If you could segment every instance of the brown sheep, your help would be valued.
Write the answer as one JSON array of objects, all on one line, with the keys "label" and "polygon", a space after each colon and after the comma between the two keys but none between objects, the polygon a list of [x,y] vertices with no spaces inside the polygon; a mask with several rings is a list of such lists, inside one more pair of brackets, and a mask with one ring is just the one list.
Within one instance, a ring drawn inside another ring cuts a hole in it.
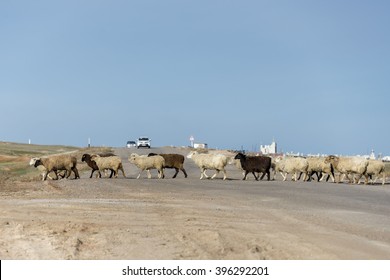
[{"label": "brown sheep", "polygon": [[[171,178],[176,178],[176,177],[180,169],[184,174],[185,178],[187,178],[187,174],[184,168],[184,161],[185,159],[183,155],[177,154],[157,154],[163,157],[165,161],[164,168],[173,168],[175,169],[175,173],[173,177]],[[149,153],[148,156],[148,157],[158,155],[154,153]]]}]

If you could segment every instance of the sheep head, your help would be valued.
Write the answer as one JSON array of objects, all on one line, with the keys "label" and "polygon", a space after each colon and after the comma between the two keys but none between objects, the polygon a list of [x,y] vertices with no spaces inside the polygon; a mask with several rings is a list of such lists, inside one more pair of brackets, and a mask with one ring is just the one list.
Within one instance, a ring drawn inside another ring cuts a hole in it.
[{"label": "sheep head", "polygon": [[238,153],[234,158],[235,159],[241,159],[239,160],[244,159],[247,158],[245,157],[247,156],[242,153]]},{"label": "sheep head", "polygon": [[128,159],[131,163],[135,163],[134,162],[137,157],[139,157],[139,155],[135,153],[132,153],[128,158]]},{"label": "sheep head", "polygon": [[36,158],[36,160],[34,164],[34,167],[38,167],[39,165],[43,165],[42,160],[40,158]]},{"label": "sheep head", "polygon": [[83,154],[82,158],[82,162],[84,162],[88,160],[89,159],[91,159],[91,156],[88,154]]},{"label": "sheep head", "polygon": [[339,157],[332,155],[328,156],[327,156],[324,161],[327,165],[327,163],[332,163],[334,164],[339,162]]},{"label": "sheep head", "polygon": [[34,166],[36,162],[39,158],[33,157],[35,158],[31,158],[29,164],[30,166]]},{"label": "sheep head", "polygon": [[197,151],[194,151],[190,152],[187,156],[187,158],[191,159],[193,155],[195,155],[199,153]]}]

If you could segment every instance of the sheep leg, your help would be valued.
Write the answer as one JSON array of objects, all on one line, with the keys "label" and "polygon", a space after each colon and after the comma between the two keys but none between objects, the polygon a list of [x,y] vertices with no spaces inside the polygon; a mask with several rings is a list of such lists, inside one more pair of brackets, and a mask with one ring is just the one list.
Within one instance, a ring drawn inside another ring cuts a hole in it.
[{"label": "sheep leg", "polygon": [[372,184],[375,184],[377,180],[378,176],[377,174],[373,174],[375,175],[374,181],[372,178],[373,178],[373,175],[368,175],[370,180],[371,185]]},{"label": "sheep leg", "polygon": [[315,172],[311,171],[308,173],[308,177],[307,180],[309,183],[312,179],[313,173]]},{"label": "sheep leg", "polygon": [[[257,177],[258,175],[259,180],[261,180],[265,177],[266,173],[265,172],[257,172]],[[261,177],[260,178],[260,173],[261,173]]]},{"label": "sheep leg", "polygon": [[319,182],[321,177],[322,177],[322,172],[316,172],[317,178],[317,182]]},{"label": "sheep leg", "polygon": [[303,182],[306,182],[307,178],[307,172],[305,172],[304,175]]},{"label": "sheep leg", "polygon": [[344,180],[346,176],[349,182],[350,184],[351,182],[351,180],[347,173],[342,173],[340,174],[339,175],[339,182],[345,181]]},{"label": "sheep leg", "polygon": [[340,173],[339,175],[339,179],[337,183],[339,183],[344,180],[345,175]]},{"label": "sheep leg", "polygon": [[204,178],[202,177],[205,176],[208,180],[209,178],[209,177],[206,173],[206,169],[204,168],[202,168],[201,171],[201,175],[200,179]]},{"label": "sheep leg", "polygon": [[267,181],[270,181],[270,170],[269,170],[265,172],[261,178],[261,181],[265,175],[266,173],[267,175]]},{"label": "sheep leg", "polygon": [[109,178],[112,178],[113,174],[115,177],[116,173],[113,169],[108,169],[111,171],[110,174]]},{"label": "sheep leg", "polygon": [[222,169],[223,175],[224,175],[223,180],[226,180],[227,176],[225,169]]},{"label": "sheep leg", "polygon": [[126,177],[122,164],[119,166],[119,168],[122,172],[123,175],[126,179]]},{"label": "sheep leg", "polygon": [[298,174],[294,173],[291,175],[291,180],[294,181],[296,181],[297,175]]},{"label": "sheep leg", "polygon": [[256,175],[255,172],[252,172],[253,176],[254,176],[256,181],[260,180],[259,179]]},{"label": "sheep leg", "polygon": [[210,178],[213,179],[219,174],[220,170],[217,169],[215,174]]},{"label": "sheep leg", "polygon": [[147,169],[147,173],[148,179],[151,179],[152,175],[151,177],[151,173],[149,169]]},{"label": "sheep leg", "polygon": [[159,171],[158,169],[158,178],[160,179],[164,179],[165,177],[163,170],[164,169],[160,169]]},{"label": "sheep leg", "polygon": [[175,173],[173,177],[171,178],[176,178],[177,174],[179,173],[179,169],[177,168],[173,168],[175,169]]},{"label": "sheep leg", "polygon": [[281,176],[283,177],[283,181],[286,181],[287,177],[287,172],[285,176],[282,171],[281,173],[280,171]]},{"label": "sheep leg", "polygon": [[185,176],[185,178],[187,178],[187,174],[184,168],[181,168],[181,169]]},{"label": "sheep leg", "polygon": [[[360,184],[360,180],[362,176],[361,174],[358,174],[357,177],[354,177],[352,174],[353,182],[354,183],[355,183],[359,185]],[[368,175],[367,177],[367,182],[368,180]]]},{"label": "sheep leg", "polygon": [[[59,178],[58,177],[57,170],[52,170],[55,176],[54,176],[53,180],[58,180]],[[46,173],[48,174],[51,172]]]},{"label": "sheep leg", "polygon": [[[47,178],[52,179],[50,180],[54,180],[50,175],[48,172]],[[45,173],[43,171],[42,176],[42,180],[43,178]]]},{"label": "sheep leg", "polygon": [[118,169],[113,169],[114,174],[113,172],[114,178],[116,178],[118,177]]},{"label": "sheep leg", "polygon": [[[71,173],[71,168],[67,169],[66,168],[65,175],[64,177],[67,179],[70,177]],[[56,180],[58,180],[58,176],[57,171],[53,172],[56,174]]]},{"label": "sheep leg", "polygon": [[302,173],[299,174],[299,178],[298,176],[298,172],[295,172],[293,178],[291,178],[295,181],[298,181],[300,178]]},{"label": "sheep leg", "polygon": [[244,176],[242,180],[246,180],[247,179],[247,175],[249,172],[250,171],[246,171],[242,172],[245,174],[243,174]]},{"label": "sheep leg", "polygon": [[75,175],[75,179],[79,179],[80,178],[78,170],[75,166],[73,169],[73,171]]},{"label": "sheep leg", "polygon": [[200,179],[202,179],[204,175],[203,172],[204,174],[204,169],[201,168],[200,170],[201,174]]},{"label": "sheep leg", "polygon": [[121,166],[121,168],[123,176],[124,177],[126,178],[125,171],[123,168],[123,166]]},{"label": "sheep leg", "polygon": [[43,172],[42,181],[45,181],[47,178],[49,172],[47,172],[47,170]]},{"label": "sheep leg", "polygon": [[369,180],[369,176],[366,174],[364,174],[365,178],[365,183],[363,184],[367,185]]},{"label": "sheep leg", "polygon": [[97,178],[101,178],[101,174],[99,170],[100,169],[92,169],[92,171],[90,177],[91,179],[93,176],[93,174],[96,170],[98,173],[96,177]]}]

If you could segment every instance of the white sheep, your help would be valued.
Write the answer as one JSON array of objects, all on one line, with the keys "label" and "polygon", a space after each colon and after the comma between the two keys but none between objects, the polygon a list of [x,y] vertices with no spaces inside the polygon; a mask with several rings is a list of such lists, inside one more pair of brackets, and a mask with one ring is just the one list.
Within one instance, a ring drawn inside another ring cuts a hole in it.
[{"label": "white sheep", "polygon": [[133,153],[129,156],[128,160],[139,168],[142,169],[137,177],[138,180],[140,177],[142,172],[146,169],[148,176],[149,180],[151,177],[150,169],[157,169],[158,171],[158,178],[161,179],[165,177],[164,174],[164,169],[165,161],[163,157],[159,155],[148,156],[146,155],[139,155],[135,153]]},{"label": "white sheep", "polygon": [[227,176],[225,168],[226,165],[231,162],[230,158],[222,154],[201,154],[196,151],[191,151],[186,157],[192,159],[195,163],[200,169],[201,173],[201,175],[200,179],[202,179],[204,175],[207,179],[208,178],[210,177],[206,174],[206,170],[209,169],[216,170],[216,173],[210,178],[213,179],[218,175],[220,171],[222,171],[224,175],[223,180],[226,180]]},{"label": "white sheep", "polygon": [[[360,183],[360,178],[364,175],[366,179],[364,184],[368,184],[368,176],[366,172],[367,171],[368,161],[367,159],[359,157],[341,157],[330,155],[325,158],[325,163],[331,163],[335,171],[339,171],[340,175],[346,176],[350,183],[352,183],[353,176],[356,175],[357,177],[354,183]],[[352,174],[352,180],[348,175]],[[339,177],[339,182],[341,181]]]},{"label": "white sheep", "polygon": [[[332,166],[330,163],[325,163],[325,158],[323,157],[308,157],[307,160],[309,165],[308,168],[308,176],[309,180],[310,180],[313,173],[317,173],[318,179],[320,182],[324,179],[326,175],[331,178],[334,183],[335,181],[334,174]],[[319,174],[321,174],[321,178],[320,179]]]},{"label": "white sheep", "polygon": [[[385,166],[384,162],[380,160],[370,159],[369,158],[366,173],[371,179],[371,183],[374,184],[380,175],[382,176],[382,185],[386,184],[385,183],[386,177],[385,170]],[[375,176],[374,180],[372,180],[372,176]]]},{"label": "white sheep", "polygon": [[126,178],[121,159],[119,156],[113,156],[103,157],[99,155],[91,155],[91,160],[95,162],[99,170],[100,171],[104,171],[108,169],[112,171],[110,177],[108,178],[112,178],[113,174],[117,179],[118,175],[118,170],[121,170],[124,177]]},{"label": "white sheep", "polygon": [[303,181],[306,181],[308,168],[309,165],[307,160],[305,158],[297,157],[282,157],[278,156],[280,157],[275,158],[275,172],[280,172],[283,178],[283,182],[287,180],[287,174],[293,174],[292,176],[292,180],[297,181],[298,179],[298,173],[304,173],[304,176]]},{"label": "white sheep", "polygon": [[47,179],[49,173],[53,171],[55,175],[55,180],[58,180],[57,171],[63,170],[66,170],[66,179],[70,176],[72,171],[73,171],[75,175],[75,179],[81,178],[80,177],[77,168],[77,161],[76,157],[68,155],[58,155],[54,156],[51,156],[43,158],[37,158],[35,161],[34,167],[42,166],[46,169],[42,169],[43,173],[43,181]]}]

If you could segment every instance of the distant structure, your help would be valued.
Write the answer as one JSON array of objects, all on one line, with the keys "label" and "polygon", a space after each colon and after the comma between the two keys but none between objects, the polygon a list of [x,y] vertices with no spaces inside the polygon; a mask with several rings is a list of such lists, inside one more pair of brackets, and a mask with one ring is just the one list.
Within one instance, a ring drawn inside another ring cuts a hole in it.
[{"label": "distant structure", "polygon": [[376,159],[375,153],[373,149],[371,151],[370,157],[369,155],[369,159]]},{"label": "distant structure", "polygon": [[197,149],[208,149],[208,147],[207,143],[196,143],[194,142],[195,140],[194,136],[191,135],[189,139],[191,144],[190,148],[191,147]]},{"label": "distant structure", "polygon": [[382,159],[382,161],[390,162],[390,156],[384,156]]},{"label": "distant structure", "polygon": [[276,154],[277,152],[277,145],[275,141],[274,139],[270,145],[260,145],[260,152],[263,154]]},{"label": "distant structure", "polygon": [[200,148],[207,149],[208,147],[207,143],[194,143],[193,146],[193,148],[199,149]]}]

